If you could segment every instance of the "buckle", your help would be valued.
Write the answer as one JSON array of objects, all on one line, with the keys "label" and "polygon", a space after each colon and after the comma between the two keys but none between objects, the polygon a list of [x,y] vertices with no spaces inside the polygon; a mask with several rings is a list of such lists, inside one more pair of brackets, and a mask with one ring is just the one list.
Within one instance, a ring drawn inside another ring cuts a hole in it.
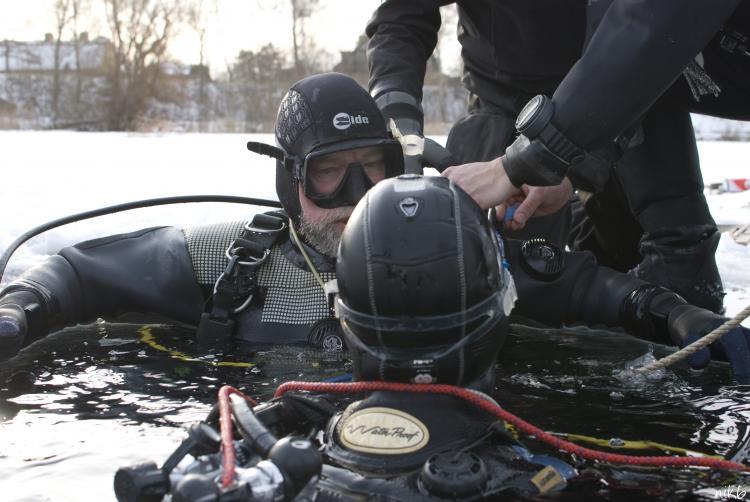
[{"label": "buckle", "polygon": [[[244,228],[245,231],[253,233],[271,233],[280,232],[287,228],[287,223],[281,218],[263,214],[260,214],[255,216],[252,222],[245,223]],[[259,226],[251,226],[257,223],[280,223],[280,226],[275,228],[263,228]]]},{"label": "buckle", "polygon": [[225,339],[231,337],[234,331],[235,321],[231,319],[226,319],[224,320],[212,318],[209,313],[205,312],[201,316],[197,333],[197,339],[204,340]]},{"label": "buckle", "polygon": [[[270,249],[265,249],[262,256],[258,257],[248,254],[248,258],[239,259],[241,255],[232,253],[229,251],[236,248],[233,243],[225,252],[225,256],[230,260],[230,265],[233,265],[232,261],[235,260],[237,266],[251,266],[255,267],[259,266],[265,262],[270,254]],[[226,270],[225,268],[225,273],[229,270],[229,264]]]}]

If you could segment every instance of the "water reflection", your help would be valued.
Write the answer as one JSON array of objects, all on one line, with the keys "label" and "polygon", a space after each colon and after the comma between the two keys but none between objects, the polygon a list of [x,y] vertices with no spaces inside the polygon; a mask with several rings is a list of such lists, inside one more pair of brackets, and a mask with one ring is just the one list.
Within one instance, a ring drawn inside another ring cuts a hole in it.
[{"label": "water reflection", "polygon": [[[260,399],[268,399],[280,382],[293,379],[322,380],[348,370],[343,356],[291,347],[257,348],[233,353],[232,357],[205,351],[194,343],[188,330],[175,327],[101,323],[62,331],[33,345],[0,368],[0,473],[0,492],[5,500],[113,500],[112,481],[115,469],[142,461],[165,459],[183,436],[182,425],[205,418],[220,386],[227,382]],[[633,446],[647,440],[679,451],[683,449],[744,460],[748,455],[750,412],[748,388],[732,385],[727,366],[716,364],[697,374],[682,366],[655,378],[622,378],[626,363],[646,354],[650,348],[642,342],[615,333],[578,328],[569,330],[541,330],[515,325],[497,368],[496,400],[508,410],[551,432],[572,435],[583,445],[599,448],[595,443]],[[563,499],[601,498],[694,497],[712,492],[695,490],[738,481],[731,475],[700,470],[658,470],[615,467],[578,462],[582,476],[562,495]],[[660,456],[665,451],[619,449],[623,453]],[[523,438],[534,449],[548,451],[545,446]],[[656,357],[665,356],[667,348],[656,347]]]}]

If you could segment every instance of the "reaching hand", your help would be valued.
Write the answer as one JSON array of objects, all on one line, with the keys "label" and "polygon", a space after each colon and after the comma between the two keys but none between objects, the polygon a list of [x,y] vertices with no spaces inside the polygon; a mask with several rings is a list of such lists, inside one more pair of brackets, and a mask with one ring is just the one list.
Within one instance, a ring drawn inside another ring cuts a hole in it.
[{"label": "reaching hand", "polygon": [[[686,361],[695,369],[704,368],[712,359],[730,362],[735,379],[741,383],[750,383],[750,330],[742,326],[738,326],[707,347],[689,356]],[[676,307],[668,314],[668,326],[671,337],[681,348],[701,338],[724,323],[727,319],[704,309],[690,305],[681,305]]]},{"label": "reaching hand", "polygon": [[486,209],[497,206],[520,192],[519,188],[512,185],[505,172],[501,158],[490,161],[469,163],[450,167],[443,171],[442,175],[447,177],[469,194],[482,209]]},{"label": "reaching hand", "polygon": [[14,304],[6,304],[0,306],[0,362],[14,356],[21,349],[28,328],[25,311],[19,306]]},{"label": "reaching hand", "polygon": [[567,176],[561,184],[555,186],[541,187],[534,187],[522,184],[521,193],[513,196],[504,203],[496,207],[498,221],[503,219],[507,208],[517,205],[512,217],[505,225],[511,230],[519,230],[523,228],[529,218],[543,216],[555,213],[568,203],[573,193],[573,188]]}]

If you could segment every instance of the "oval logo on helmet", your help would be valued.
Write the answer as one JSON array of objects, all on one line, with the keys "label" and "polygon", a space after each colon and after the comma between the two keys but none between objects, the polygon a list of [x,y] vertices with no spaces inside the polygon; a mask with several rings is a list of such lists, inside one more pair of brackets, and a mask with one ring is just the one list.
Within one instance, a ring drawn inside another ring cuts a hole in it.
[{"label": "oval logo on helmet", "polygon": [[369,119],[366,115],[362,115],[358,114],[355,116],[344,112],[340,112],[335,115],[333,119],[333,124],[336,129],[343,130],[347,129],[353,125],[369,124]]},{"label": "oval logo on helmet", "polygon": [[333,124],[336,129],[343,130],[347,129],[351,126],[351,122],[350,118],[348,114],[343,112],[335,115],[333,119]]},{"label": "oval logo on helmet", "polygon": [[429,432],[426,426],[417,418],[399,410],[382,407],[375,407],[357,411],[346,418],[340,428],[340,439],[344,446],[355,451],[385,455],[393,455],[413,452],[422,449],[429,442]]}]

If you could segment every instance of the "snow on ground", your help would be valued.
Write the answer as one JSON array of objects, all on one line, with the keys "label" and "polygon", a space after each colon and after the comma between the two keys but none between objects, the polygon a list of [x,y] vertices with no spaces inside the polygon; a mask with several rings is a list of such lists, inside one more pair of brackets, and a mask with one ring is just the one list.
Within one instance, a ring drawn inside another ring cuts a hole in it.
[{"label": "snow on ground", "polygon": [[733,120],[697,114],[691,114],[692,121],[696,136],[699,140],[723,140],[746,141],[750,140],[750,122]]},{"label": "snow on ground", "polygon": [[[16,237],[33,227],[59,217],[108,205],[141,199],[174,195],[205,194],[237,195],[276,199],[274,181],[274,160],[249,153],[244,145],[248,140],[273,142],[272,135],[265,134],[150,134],[0,131],[2,163],[0,190],[0,249],[4,250]],[[256,208],[229,204],[192,204],[138,210],[70,225],[35,238],[19,250],[10,263],[7,276],[14,276],[46,255],[55,252],[64,246],[86,239],[154,225],[175,224],[180,225],[197,224],[237,218],[255,212]],[[725,232],[720,243],[717,259],[727,293],[727,313],[733,315],[750,303],[750,248],[736,244]],[[750,142],[703,141],[699,143],[705,183],[719,183],[728,178],[750,177]],[[750,223],[750,191],[738,193],[706,193],[712,213],[719,225],[737,225]]]},{"label": "snow on ground", "polygon": [[[725,304],[728,316],[736,314],[750,303],[750,247],[739,245],[725,232],[722,236],[717,253],[717,261],[727,294]],[[725,179],[750,178],[750,142],[699,141],[699,151],[701,158],[704,184],[722,183]],[[707,191],[707,198],[712,215],[718,224],[724,226],[746,225],[750,223],[750,191],[735,193],[718,193]],[[743,325],[750,327],[750,321],[745,321]]]}]

